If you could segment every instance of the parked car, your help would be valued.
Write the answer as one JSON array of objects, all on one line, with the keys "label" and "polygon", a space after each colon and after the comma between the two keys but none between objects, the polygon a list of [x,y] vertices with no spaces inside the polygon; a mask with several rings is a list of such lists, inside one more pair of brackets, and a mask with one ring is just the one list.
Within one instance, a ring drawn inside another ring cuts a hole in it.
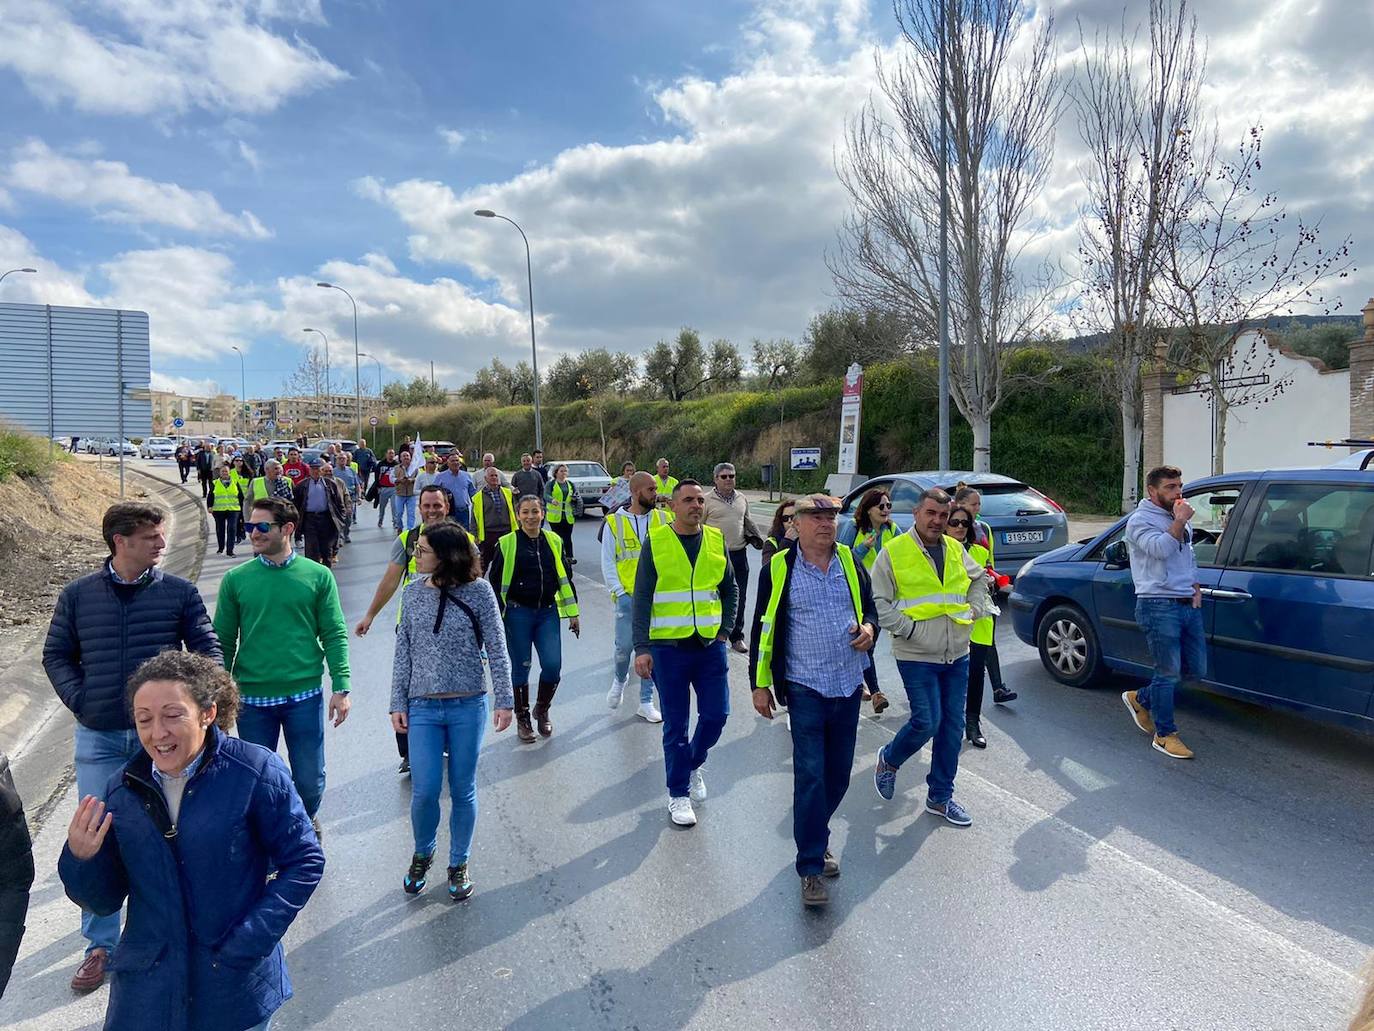
[{"label": "parked car", "polygon": [[122,450],[123,454],[127,456],[136,456],[138,451],[134,444],[126,438],[121,441],[117,438],[104,438],[100,453],[110,456],[118,456]]},{"label": "parked car", "polygon": [[312,442],[311,447],[318,449],[322,452],[330,443],[334,444],[340,449],[351,453],[357,446],[357,441],[343,438],[321,438]]},{"label": "parked car", "polygon": [[171,438],[162,436],[153,436],[144,439],[139,448],[139,457],[146,459],[165,458],[170,459],[174,457],[177,445]]},{"label": "parked car", "polygon": [[1025,563],[1068,542],[1068,522],[1062,508],[1054,501],[1023,482],[998,474],[951,471],[922,471],[891,474],[872,478],[845,496],[838,522],[841,529],[850,523],[860,500],[869,489],[882,488],[889,494],[893,505],[892,516],[894,523],[904,531],[910,528],[915,505],[924,490],[937,487],[951,493],[961,481],[979,490],[982,497],[980,519],[988,524],[994,535],[994,552],[998,571],[1011,576]]},{"label": "parked car", "polygon": [[450,441],[440,440],[434,441],[426,441],[425,446],[436,454],[441,461],[446,460],[447,455],[457,449],[457,445]]},{"label": "parked car", "polygon": [[[1374,470],[1327,468],[1232,473],[1187,484],[1184,495],[1197,511],[1193,524],[1208,655],[1204,688],[1262,704],[1298,710],[1369,728],[1374,716]],[[1134,597],[1123,519],[1093,540],[1060,548],[1021,568],[1009,601],[1016,636],[1037,647],[1046,670],[1061,683],[1082,688],[1098,683],[1113,671],[1147,678],[1153,671],[1145,639],[1134,618]]]},{"label": "parked car", "polygon": [[292,448],[299,448],[298,443],[293,439],[277,439],[268,442],[265,446],[265,450],[270,455],[274,448],[280,448],[284,454]]},{"label": "parked car", "polygon": [[559,464],[566,464],[568,468],[568,480],[574,484],[578,493],[578,498],[575,508],[575,514],[580,519],[588,508],[595,508],[606,514],[599,500],[612,486],[613,479],[599,462],[584,460],[568,460],[566,461],[550,461],[546,464],[550,472]]},{"label": "parked car", "polygon": [[91,454],[103,454],[108,444],[108,438],[97,436],[81,437],[78,442],[78,451],[82,453]]}]

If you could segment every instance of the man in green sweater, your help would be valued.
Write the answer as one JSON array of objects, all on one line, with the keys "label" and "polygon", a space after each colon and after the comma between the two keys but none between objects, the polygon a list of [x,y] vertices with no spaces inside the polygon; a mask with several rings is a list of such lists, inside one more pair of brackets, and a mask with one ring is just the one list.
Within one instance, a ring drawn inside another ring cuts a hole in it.
[{"label": "man in green sweater", "polygon": [[293,781],[313,822],[325,788],[323,668],[327,660],[332,688],[327,709],[335,728],[342,724],[350,710],[347,630],[333,573],[326,567],[294,552],[291,543],[300,516],[294,504],[276,497],[255,500],[248,525],[255,558],[226,572],[219,588],[214,625],[224,651],[224,664],[237,680],[242,698],[237,727],[240,738],[276,751],[280,735],[285,737]]}]

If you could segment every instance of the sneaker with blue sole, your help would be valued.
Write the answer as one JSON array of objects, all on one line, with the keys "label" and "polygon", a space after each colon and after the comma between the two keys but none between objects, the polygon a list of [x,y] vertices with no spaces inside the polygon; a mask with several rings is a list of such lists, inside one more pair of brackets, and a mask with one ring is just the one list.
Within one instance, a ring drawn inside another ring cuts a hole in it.
[{"label": "sneaker with blue sole", "polygon": [[885,749],[880,749],[874,769],[874,782],[875,788],[880,797],[889,801],[894,797],[895,787],[896,768],[887,764],[884,757]]},{"label": "sneaker with blue sole", "polygon": [[952,799],[940,805],[927,799],[925,807],[927,812],[941,817],[953,825],[960,827],[967,827],[972,825],[972,819],[968,812],[958,803]]}]

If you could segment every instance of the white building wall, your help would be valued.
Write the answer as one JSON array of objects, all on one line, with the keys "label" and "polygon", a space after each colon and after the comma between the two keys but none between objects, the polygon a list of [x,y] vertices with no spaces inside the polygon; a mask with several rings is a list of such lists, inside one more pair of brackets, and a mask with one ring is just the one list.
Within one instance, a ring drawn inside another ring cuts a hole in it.
[{"label": "white building wall", "polygon": [[[1325,450],[1306,446],[1309,441],[1347,438],[1350,433],[1349,370],[1325,371],[1317,361],[1273,350],[1275,365],[1267,371],[1273,383],[1292,375],[1282,394],[1263,403],[1229,410],[1224,471],[1231,471],[1324,465],[1347,455],[1348,449]],[[1212,416],[1206,393],[1172,394],[1164,394],[1164,461],[1180,467],[1188,480],[1209,474],[1212,466]],[[1242,337],[1237,348],[1250,347],[1249,337]],[[1263,338],[1257,346],[1269,348]]]}]

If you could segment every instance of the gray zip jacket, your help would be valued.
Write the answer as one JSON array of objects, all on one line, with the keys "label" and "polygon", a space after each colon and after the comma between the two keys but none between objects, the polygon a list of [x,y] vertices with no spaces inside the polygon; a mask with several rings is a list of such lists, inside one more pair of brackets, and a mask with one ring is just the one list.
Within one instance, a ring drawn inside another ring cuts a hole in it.
[{"label": "gray zip jacket", "polygon": [[[915,621],[903,613],[895,604],[898,595],[889,551],[886,547],[879,555],[870,573],[874,600],[880,624],[891,635],[893,654],[896,659],[929,663],[950,664],[967,655],[972,627],[943,616],[934,619]],[[965,551],[964,565],[971,579],[967,597],[975,619],[991,614],[993,609],[988,590],[986,570]],[[914,529],[907,532],[916,540],[922,558],[935,567]],[[945,547],[957,543],[947,537]],[[936,570],[937,575],[943,575],[943,570]]]}]

